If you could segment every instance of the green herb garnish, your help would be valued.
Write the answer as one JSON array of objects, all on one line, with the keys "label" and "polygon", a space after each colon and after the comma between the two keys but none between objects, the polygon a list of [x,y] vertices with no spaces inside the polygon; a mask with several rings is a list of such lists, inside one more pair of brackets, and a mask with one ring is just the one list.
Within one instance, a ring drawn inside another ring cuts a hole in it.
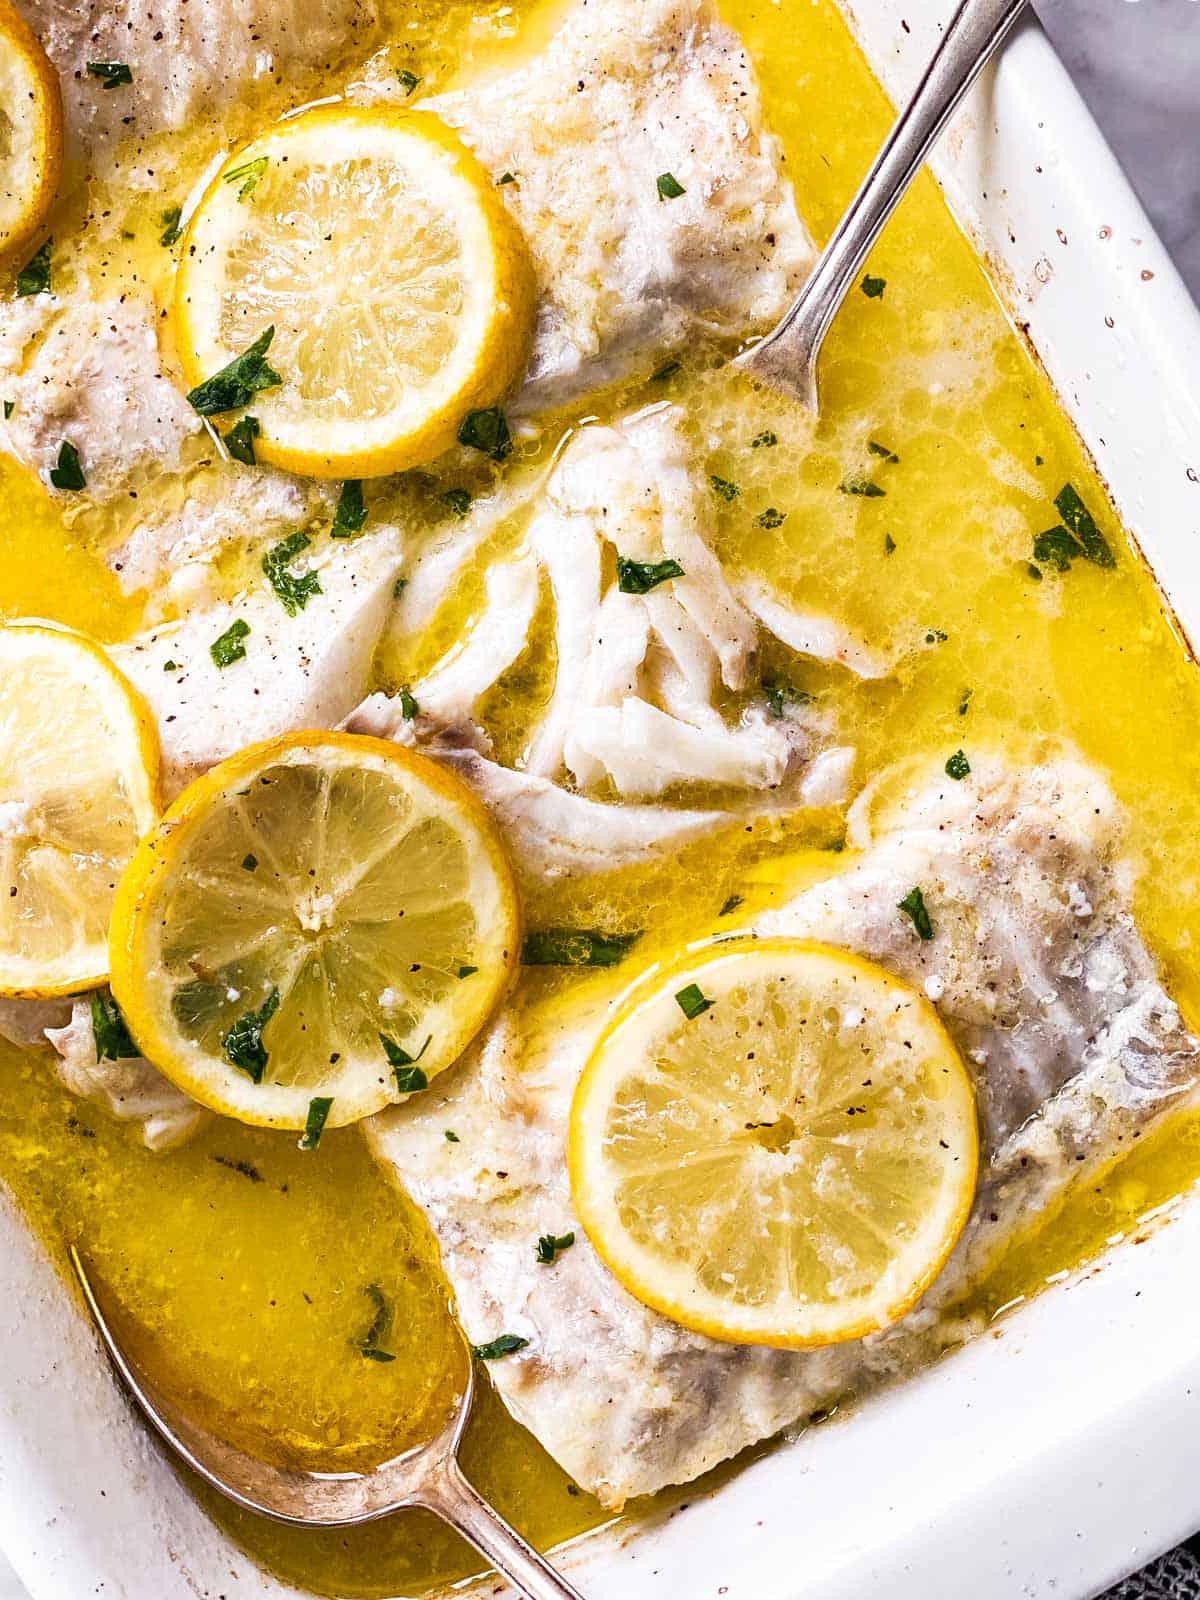
[{"label": "green herb garnish", "polygon": [[365,524],[367,513],[364,503],[361,480],[347,480],[343,482],[330,531],[330,537],[337,539],[348,539],[356,537]]},{"label": "green herb garnish", "polygon": [[119,62],[87,62],[86,67],[87,74],[100,80],[103,89],[111,91],[119,87],[132,84],[133,74],[129,65]]},{"label": "green herb garnish", "polygon": [[16,282],[16,297],[27,297],[50,291],[52,270],[51,263],[52,238],[47,238],[38,250],[18,272]]},{"label": "green herb garnish", "polygon": [[162,231],[159,236],[159,243],[164,247],[172,247],[180,239],[182,232],[182,207],[177,204],[167,208],[160,213],[159,219],[163,227]]},{"label": "green herb garnish", "polygon": [[661,583],[684,575],[684,570],[678,562],[672,559],[645,563],[626,558],[618,555],[616,562],[619,589],[622,593],[640,595],[648,593]]},{"label": "green herb garnish", "polygon": [[241,865],[242,869],[249,872],[255,872],[259,863],[256,856],[252,853],[249,853],[242,858]]},{"label": "green herb garnish", "polygon": [[303,1151],[312,1151],[318,1149],[328,1115],[333,1103],[333,1097],[314,1097],[309,1103],[304,1131],[298,1142],[298,1148]]},{"label": "green herb garnish", "polygon": [[539,1237],[536,1249],[536,1259],[539,1264],[550,1264],[554,1261],[556,1254],[569,1248],[575,1243],[575,1235],[573,1231],[560,1236],[545,1234]]},{"label": "green herb garnish", "polygon": [[554,928],[529,932],[523,941],[521,957],[523,965],[576,966],[612,967],[619,963],[642,936],[641,930],[627,934],[606,933],[602,930]]},{"label": "green herb garnish", "polygon": [[272,324],[248,348],[217,373],[190,391],[187,398],[194,410],[202,416],[211,416],[241,408],[249,403],[255,393],[280,385],[283,379],[266,361],[266,353],[274,337],[275,330]]},{"label": "green herb garnish", "polygon": [[163,663],[163,671],[169,672],[178,670],[178,664],[173,659],[169,659]]},{"label": "green herb garnish", "polygon": [[870,438],[867,442],[867,448],[870,453],[879,457],[889,464],[899,464],[900,457],[888,446]]},{"label": "green herb garnish", "polygon": [[732,894],[723,903],[718,914],[721,917],[727,916],[740,907],[744,902],[744,897],[738,894]]},{"label": "green herb garnish", "polygon": [[886,496],[886,490],[862,474],[851,474],[843,479],[838,485],[839,491],[844,494],[872,498],[878,498]]},{"label": "green herb garnish", "polygon": [[774,431],[769,429],[761,432],[752,440],[751,447],[755,449],[775,447],[778,443],[778,436]]},{"label": "green herb garnish", "polygon": [[511,453],[512,445],[510,430],[504,413],[498,406],[469,412],[460,426],[457,437],[460,444],[480,451],[495,462],[503,461]]},{"label": "green herb garnish", "polygon": [[374,1309],[372,1320],[366,1331],[360,1339],[351,1341],[352,1347],[366,1358],[378,1362],[391,1362],[396,1357],[380,1347],[391,1331],[393,1318],[391,1306],[379,1285],[372,1283],[364,1286],[363,1292],[370,1300]]},{"label": "green herb garnish", "polygon": [[230,456],[245,465],[256,466],[255,440],[261,435],[261,425],[258,419],[251,415],[245,415],[224,435],[223,441]]},{"label": "green herb garnish", "polygon": [[898,908],[910,918],[918,936],[923,942],[933,939],[934,931],[930,916],[924,901],[922,890],[915,886],[898,904]]},{"label": "green herb garnish", "polygon": [[447,1142],[456,1144],[460,1142],[459,1136],[453,1130],[447,1129],[444,1132],[444,1137]]},{"label": "green herb garnish", "polygon": [[712,1006],[714,1002],[706,997],[697,984],[692,983],[676,993],[675,998],[686,1019],[693,1020]]},{"label": "green herb garnish", "polygon": [[1033,548],[1034,561],[1051,567],[1061,573],[1068,572],[1073,560],[1085,556],[1082,547],[1064,525],[1058,525],[1036,536]]},{"label": "green herb garnish", "polygon": [[210,646],[210,655],[215,665],[219,668],[223,669],[245,658],[247,653],[244,641],[252,631],[243,618],[236,618],[222,635],[217,638]]},{"label": "green herb garnish", "polygon": [[957,710],[960,717],[967,714],[974,692],[972,688],[967,687],[962,690],[959,701]]},{"label": "green herb garnish", "polygon": [[407,69],[396,69],[396,75],[398,82],[403,89],[406,97],[410,97],[420,83],[420,78]]},{"label": "green herb garnish", "polygon": [[441,496],[442,500],[456,516],[461,518],[466,516],[472,502],[472,496],[466,489],[459,487],[446,490]]},{"label": "green herb garnish", "polygon": [[708,479],[713,490],[719,497],[727,502],[732,502],[740,493],[739,487],[736,483],[711,473]]},{"label": "green herb garnish", "polygon": [[464,980],[478,972],[478,967],[473,965],[460,965],[457,971],[457,976],[459,980]]},{"label": "green herb garnish", "polygon": [[61,443],[56,465],[49,474],[51,484],[58,489],[66,491],[82,491],[86,486],[86,480],[76,446],[69,441],[65,440]]},{"label": "green herb garnish", "polygon": [[496,1360],[527,1347],[530,1341],[526,1338],[510,1334],[504,1334],[491,1341],[482,1345],[471,1345],[472,1358],[482,1361]]},{"label": "green herb garnish", "polygon": [[1068,482],[1060,491],[1055,500],[1055,505],[1063,522],[1078,541],[1085,559],[1102,568],[1113,568],[1117,562],[1110,547],[1074,486]]},{"label": "green herb garnish", "polygon": [[768,507],[755,518],[756,525],[767,530],[774,530],[780,528],[786,519],[786,514],[773,507]]},{"label": "green herb garnish", "polygon": [[305,608],[308,599],[313,595],[322,593],[318,574],[312,570],[299,576],[287,570],[289,565],[312,542],[305,530],[296,530],[289,537],[270,549],[262,558],[262,568],[288,615],[293,616]]},{"label": "green herb garnish", "polygon": [[885,279],[867,274],[862,281],[860,287],[865,296],[869,298],[882,298],[886,285]]},{"label": "green herb garnish", "polygon": [[969,761],[961,748],[948,758],[945,764],[945,772],[950,778],[960,781],[966,778],[970,773],[971,769]]},{"label": "green herb garnish", "polygon": [[90,997],[91,1022],[97,1062],[140,1057],[140,1051],[132,1039],[118,1004],[108,991],[98,991]]},{"label": "green herb garnish", "polygon": [[423,1057],[431,1042],[432,1035],[428,1035],[416,1055],[412,1055],[400,1045],[382,1032],[378,1036],[392,1070],[398,1091],[403,1094],[418,1092],[428,1087],[427,1074],[415,1064]]},{"label": "green herb garnish", "polygon": [[666,172],[657,176],[656,183],[657,192],[660,201],[676,199],[685,194],[686,190],[670,172]]},{"label": "green herb garnish", "polygon": [[516,184],[517,180],[515,175],[511,171],[506,171],[497,181],[497,186],[506,186]]},{"label": "green herb garnish", "polygon": [[261,1083],[269,1058],[262,1036],[264,1028],[278,1009],[280,998],[278,988],[273,988],[260,1008],[249,1011],[236,1021],[223,1040],[223,1051],[230,1063],[247,1074],[255,1084]]},{"label": "green herb garnish", "polygon": [[269,158],[265,155],[253,159],[226,173],[223,180],[226,184],[240,183],[237,196],[239,202],[248,199],[253,193],[267,170]]},{"label": "green herb garnish", "polygon": [[897,548],[896,542],[890,533],[886,533],[884,540],[884,552],[885,556],[889,556],[893,554]]},{"label": "green herb garnish", "polygon": [[666,381],[682,370],[682,363],[677,359],[672,359],[663,364],[651,374],[651,381],[658,382]]},{"label": "green herb garnish", "polygon": [[16,406],[15,402],[11,400],[5,400],[3,403],[3,414],[6,421],[10,419],[14,413]]},{"label": "green herb garnish", "polygon": [[784,717],[786,701],[801,704],[811,703],[813,697],[807,691],[800,689],[782,676],[762,679],[762,689],[772,715],[777,718]]},{"label": "green herb garnish", "polygon": [[399,692],[399,698],[402,715],[407,720],[414,720],[419,713],[420,708],[418,703],[407,687],[402,687]]}]

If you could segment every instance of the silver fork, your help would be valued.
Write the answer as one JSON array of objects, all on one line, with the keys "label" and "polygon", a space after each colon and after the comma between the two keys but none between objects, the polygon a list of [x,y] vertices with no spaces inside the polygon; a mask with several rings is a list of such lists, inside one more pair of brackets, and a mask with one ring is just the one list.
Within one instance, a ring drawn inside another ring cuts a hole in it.
[{"label": "silver fork", "polygon": [[940,44],[909,101],[796,300],[773,331],[738,357],[734,363],[757,379],[796,398],[814,414],[819,410],[817,364],[822,343],[868,252],[972,83],[1024,10],[1028,0],[962,0],[947,25]]},{"label": "silver fork", "polygon": [[373,1521],[402,1508],[421,1507],[433,1512],[466,1539],[529,1600],[583,1600],[578,1591],[552,1568],[469,1483],[456,1461],[474,1397],[474,1364],[468,1360],[466,1381],[449,1421],[434,1438],[369,1472],[324,1474],[279,1468],[247,1454],[207,1431],[183,1414],[121,1345],[101,1301],[102,1290],[94,1283],[78,1251],[71,1246],[70,1255],[88,1305],[115,1368],[142,1412],[167,1445],[200,1477],[235,1504],[278,1522],[305,1527],[348,1527]]}]

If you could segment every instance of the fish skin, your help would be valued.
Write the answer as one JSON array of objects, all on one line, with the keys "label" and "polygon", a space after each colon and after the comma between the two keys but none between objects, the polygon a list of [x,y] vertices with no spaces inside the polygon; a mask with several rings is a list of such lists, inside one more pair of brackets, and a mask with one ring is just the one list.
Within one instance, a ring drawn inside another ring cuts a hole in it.
[{"label": "fish skin", "polygon": [[[418,1103],[371,1119],[367,1137],[430,1220],[468,1337],[479,1343],[502,1329],[530,1339],[529,1347],[491,1368],[490,1377],[505,1404],[579,1484],[609,1506],[684,1481],[840,1400],[914,1369],[973,1330],[955,1309],[965,1287],[1021,1228],[1193,1092],[1200,1050],[1164,989],[1130,914],[1131,873],[1121,847],[1122,817],[1100,775],[1065,757],[1022,770],[980,757],[967,783],[934,778],[836,875],[748,925],[754,933],[814,937],[861,952],[930,992],[976,1081],[982,1113],[982,1173],[971,1217],[945,1269],[919,1305],[891,1330],[851,1343],[803,1353],[718,1343],[682,1329],[629,1296],[601,1264],[572,1210],[563,1148],[574,1083],[632,965],[591,979],[573,996],[541,1002],[519,993],[479,1046]],[[919,880],[936,928],[932,941],[920,941],[896,903]],[[575,1228],[577,1243],[548,1269],[536,1263],[533,1246],[539,1234]],[[447,1149],[444,1127],[454,1126],[460,1142]]]}]

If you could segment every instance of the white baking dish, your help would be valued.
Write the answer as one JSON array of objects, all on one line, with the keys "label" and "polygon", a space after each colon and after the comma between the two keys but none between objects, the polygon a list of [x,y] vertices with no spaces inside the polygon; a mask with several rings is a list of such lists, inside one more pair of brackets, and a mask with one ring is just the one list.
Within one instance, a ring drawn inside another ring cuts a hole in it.
[{"label": "white baking dish", "polygon": [[[933,1371],[756,1462],[716,1492],[653,1524],[589,1538],[563,1557],[588,1597],[761,1600],[848,1600],[876,1592],[890,1600],[1010,1600],[1014,1596],[1080,1600],[1194,1529],[1200,1518],[1200,1209],[1185,1201],[1140,1244],[1118,1247],[1100,1270],[1055,1288]],[[970,100],[939,153],[938,170],[957,215],[991,261],[1013,315],[1026,328],[1184,628],[1200,636],[1200,318],[1049,45],[1030,23]],[[180,1485],[116,1392],[82,1316],[13,1208],[0,1200],[0,1541],[36,1600],[241,1600],[295,1596],[231,1546]],[[868,55],[894,97],[906,92],[929,53],[951,0],[853,0],[852,10]]]}]

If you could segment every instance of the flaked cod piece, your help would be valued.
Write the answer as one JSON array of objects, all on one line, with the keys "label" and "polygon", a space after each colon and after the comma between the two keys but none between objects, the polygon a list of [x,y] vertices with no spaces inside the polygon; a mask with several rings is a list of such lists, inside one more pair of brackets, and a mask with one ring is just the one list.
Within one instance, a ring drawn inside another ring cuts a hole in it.
[{"label": "flaked cod piece", "polygon": [[[499,176],[511,169],[517,181],[502,188],[534,251],[539,293],[537,336],[521,410],[564,402],[701,332],[741,339],[777,321],[811,265],[814,248],[798,215],[777,142],[762,128],[757,86],[738,38],[718,23],[711,0],[577,0],[544,53],[513,77],[486,79],[422,103],[457,126]],[[0,443],[47,482],[63,438],[77,448],[88,480],[83,505],[138,490],[147,503],[145,478],[190,470],[198,423],[158,357],[156,309],[135,284],[119,297],[82,279],[65,294],[0,304],[0,374],[19,401]],[[327,0],[310,16],[289,0],[259,17],[247,0],[163,0],[144,11],[110,0],[81,11],[60,0],[30,0],[27,10],[66,72],[111,40],[112,59],[131,62],[135,83],[122,99],[84,78],[68,86],[68,105],[83,99],[98,118],[141,105],[142,125],[180,126],[204,103],[274,66],[285,43],[308,61],[367,27],[374,13],[347,0]],[[208,496],[196,498],[182,518],[151,519],[133,550],[112,558],[145,583],[169,576],[181,540],[189,560],[213,559],[230,537],[274,514],[286,482],[301,496],[297,480],[238,466],[226,474],[229,484],[262,481],[261,504],[223,518]],[[655,178],[671,170],[687,192],[672,201],[659,200]],[[393,69],[383,62],[362,93],[398,90]],[[149,27],[166,33],[143,68],[139,48]]]},{"label": "flaked cod piece", "polygon": [[[682,1329],[629,1296],[601,1264],[573,1216],[564,1158],[565,1131],[575,1082],[622,978],[596,980],[575,1003],[512,1003],[469,1058],[417,1100],[371,1121],[370,1142],[429,1218],[468,1338],[482,1343],[505,1331],[529,1339],[529,1347],[489,1368],[502,1401],[577,1481],[609,1507],[688,1479],[842,1398],[909,1370],[964,1335],[954,1301],[1017,1230],[1188,1094],[1200,1063],[1200,1048],[1165,991],[1130,915],[1130,872],[1121,855],[1118,809],[1101,778],[1080,764],[1064,759],[1023,771],[981,762],[969,782],[935,781],[894,816],[844,872],[754,921],[753,932],[816,938],[860,952],[927,990],[976,1077],[981,1110],[983,1163],[975,1206],[950,1262],[919,1306],[890,1331],[842,1346],[800,1353],[717,1343]],[[936,929],[923,943],[896,905],[915,883],[922,886]],[[576,1243],[547,1268],[534,1260],[537,1237],[575,1229]]]}]

